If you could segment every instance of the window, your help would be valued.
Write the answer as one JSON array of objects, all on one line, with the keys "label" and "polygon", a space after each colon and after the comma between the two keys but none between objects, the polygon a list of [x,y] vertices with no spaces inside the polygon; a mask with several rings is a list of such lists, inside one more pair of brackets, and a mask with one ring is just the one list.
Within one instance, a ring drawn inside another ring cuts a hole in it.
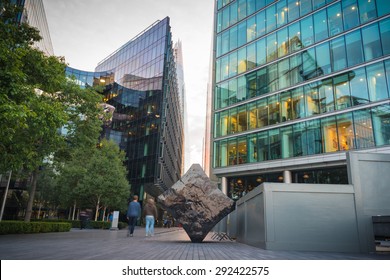
[{"label": "window", "polygon": [[257,57],[256,61],[258,66],[259,66],[266,63],[266,54],[265,39],[262,39],[256,42],[256,57]]},{"label": "window", "polygon": [[250,136],[249,138],[248,136],[247,147],[247,154],[248,154],[247,158],[247,162],[257,162],[257,153],[258,155],[257,148],[257,137],[255,136]]},{"label": "window", "polygon": [[388,98],[388,93],[387,89],[386,80],[383,64],[384,63],[380,62],[369,66],[368,65],[366,69],[367,71],[367,79],[370,98],[371,101],[375,101],[384,99]]},{"label": "window", "polygon": [[288,43],[289,47],[289,53],[291,53],[300,50],[302,47],[301,35],[300,28],[300,23],[298,22],[294,24],[289,26],[288,29],[289,39]]},{"label": "window", "polygon": [[365,68],[360,68],[349,72],[349,79],[351,95],[352,103],[353,106],[367,103],[369,102],[369,98],[367,84],[366,73]]},{"label": "window", "polygon": [[237,79],[237,100],[240,101],[245,100],[247,97],[247,89],[246,80],[245,76],[242,76]]},{"label": "window", "polygon": [[[314,14],[314,23],[315,37],[315,41],[318,42],[327,38],[328,36],[328,27],[326,9],[321,11]],[[334,20],[332,14],[329,14],[330,18],[329,19],[329,30],[331,31],[330,36],[333,36],[332,31],[331,25],[330,23]]]},{"label": "window", "polygon": [[[380,27],[380,31],[382,44],[383,52],[384,55],[390,54],[390,19],[386,19],[386,20],[381,21],[379,25]],[[390,4],[390,2],[386,2],[389,4]]]},{"label": "window", "polygon": [[330,45],[331,49],[331,54],[333,69],[333,71],[338,71],[343,69],[347,67],[346,59],[346,55],[344,37],[339,37],[339,38],[332,40]]},{"label": "window", "polygon": [[303,118],[305,117],[305,102],[304,98],[303,87],[299,87],[297,88],[292,90],[292,119]]},{"label": "window", "polygon": [[285,59],[281,61],[279,61],[278,66],[278,72],[279,88],[281,89],[290,86],[290,80],[289,76],[290,71],[289,66],[289,59]]},{"label": "window", "polygon": [[273,61],[273,60],[277,59],[277,54],[278,56],[277,50],[278,44],[276,40],[276,35],[275,33],[270,35],[267,38],[267,62]]},{"label": "window", "polygon": [[356,0],[352,0],[348,1],[343,1],[342,4],[344,23],[344,29],[347,30],[351,29],[359,25],[359,18],[358,9],[357,5]]},{"label": "window", "polygon": [[246,48],[243,48],[238,51],[238,74],[245,72],[247,69],[246,51]]},{"label": "window", "polygon": [[329,43],[327,42],[316,47],[316,59],[318,70],[323,75],[330,74],[331,72],[331,65],[330,58]]},{"label": "window", "polygon": [[292,105],[291,92],[289,91],[285,91],[287,92],[283,92],[280,94],[281,104],[281,116],[282,114],[281,121],[284,122],[292,119]]},{"label": "window", "polygon": [[233,108],[229,110],[229,114],[230,118],[229,126],[230,132],[228,129],[228,133],[231,134],[236,133],[238,130],[238,123],[237,108]]},{"label": "window", "polygon": [[259,128],[264,127],[268,125],[268,110],[269,110],[267,102],[267,98],[261,100],[259,100],[257,104],[258,110],[258,126]]},{"label": "window", "polygon": [[390,13],[390,2],[387,0],[376,0],[376,4],[378,12],[378,17],[385,15],[389,13]]},{"label": "window", "polygon": [[300,12],[301,16],[302,16],[312,11],[312,5],[311,0],[300,0]]},{"label": "window", "polygon": [[321,119],[322,131],[322,138],[323,142],[324,152],[334,152],[339,150],[339,144],[337,130],[336,118],[333,115],[332,117],[328,117],[323,119]]},{"label": "window", "polygon": [[369,26],[362,29],[362,33],[364,48],[365,60],[368,61],[378,57],[382,56],[382,51],[379,32],[378,25],[374,24]]},{"label": "window", "polygon": [[280,108],[279,95],[273,95],[275,96],[268,97],[269,115],[269,124],[275,124],[280,122]]},{"label": "window", "polygon": [[314,43],[313,28],[313,23],[312,18],[311,16],[302,20],[301,25],[301,33],[302,43],[303,47],[306,47]]},{"label": "window", "polygon": [[358,0],[360,20],[362,24],[376,18],[376,13],[375,0]]},{"label": "window", "polygon": [[238,21],[239,21],[246,17],[247,15],[247,9],[246,0],[240,0],[236,1],[238,2]]},{"label": "window", "polygon": [[221,136],[224,136],[228,134],[228,124],[229,118],[228,111],[226,110],[221,113],[220,123],[221,131]]},{"label": "window", "polygon": [[237,79],[233,79],[228,82],[228,91],[229,105],[231,105],[237,102],[238,96],[238,86]]},{"label": "window", "polygon": [[350,96],[349,85],[349,75],[347,74],[343,74],[345,75],[340,75],[334,78],[333,81],[334,86],[334,90],[336,105],[336,109],[339,110],[344,109],[351,106]]},{"label": "window", "polygon": [[257,94],[257,78],[256,73],[251,73],[247,75],[246,76],[246,82],[248,89],[248,94],[249,98],[252,98],[256,96]]},{"label": "window", "polygon": [[261,131],[258,135],[258,161],[265,161],[269,159],[269,143],[268,132],[266,131],[262,132]]},{"label": "window", "polygon": [[361,35],[360,30],[357,30],[357,31],[350,33],[345,36],[346,48],[348,50],[347,53],[348,66],[353,66],[361,63],[364,62],[364,56],[363,52]]},{"label": "window", "polygon": [[247,42],[246,33],[246,20],[238,25],[238,39],[237,46],[239,47],[243,45]]},{"label": "window", "polygon": [[307,142],[306,123],[302,122],[297,124],[293,125],[293,155],[294,157],[307,155]]},{"label": "window", "polygon": [[339,142],[339,149],[343,151],[354,149],[356,147],[355,140],[355,136],[352,118],[352,113],[346,113],[341,115],[337,115],[337,130]]},{"label": "window", "polygon": [[278,51],[278,56],[281,57],[282,57],[288,54],[289,49],[288,42],[288,37],[287,28],[284,28],[277,32]]},{"label": "window", "polygon": [[288,15],[288,9],[286,4],[286,0],[281,0],[283,1],[279,1],[276,5],[277,13],[276,12],[277,27],[279,27],[284,25],[287,23]]},{"label": "window", "polygon": [[330,111],[334,111],[334,101],[333,90],[332,81],[331,79],[327,79],[322,81],[322,84],[319,85],[320,101],[320,105],[321,113],[330,112]]},{"label": "window", "polygon": [[237,1],[235,1],[235,2],[231,4],[230,9],[230,25],[234,25],[233,24],[237,23],[238,19],[238,14]]},{"label": "window", "polygon": [[256,45],[257,44],[253,43],[247,46],[247,69],[249,70],[253,69],[257,66],[256,59]]},{"label": "window", "polygon": [[370,109],[364,109],[357,111],[353,112],[354,125],[355,137],[355,144],[358,149],[374,147],[375,145],[373,132],[371,116]]},{"label": "window", "polygon": [[276,27],[276,11],[275,9],[276,5],[272,5],[266,9],[266,18],[267,24],[266,28],[267,32],[269,32],[273,31]]},{"label": "window", "polygon": [[237,75],[238,68],[237,53],[238,52],[234,52],[229,55],[229,56],[228,77],[232,77],[236,75]]},{"label": "window", "polygon": [[288,21],[290,22],[298,18],[299,18],[299,2],[296,0],[288,0]]},{"label": "window", "polygon": [[229,50],[233,50],[237,48],[238,46],[238,41],[237,26],[235,26],[230,29],[229,30],[230,34],[229,35]]},{"label": "window", "polygon": [[306,98],[306,114],[307,116],[311,116],[317,114],[320,112],[319,105],[320,100],[319,99],[319,95],[317,83],[314,83],[304,86],[304,90]]},{"label": "window", "polygon": [[247,144],[246,137],[240,137],[238,140],[238,155],[237,164],[243,164],[247,163]]},{"label": "window", "polygon": [[248,125],[247,116],[246,105],[245,105],[238,107],[238,132],[242,132],[248,130]]},{"label": "window", "polygon": [[270,158],[271,160],[276,159],[280,159],[281,157],[281,149],[280,136],[279,129],[273,129],[269,131],[269,142],[270,154]]},{"label": "window", "polygon": [[293,156],[294,149],[293,148],[293,135],[292,126],[288,126],[286,127],[280,128],[280,134],[281,134],[280,138],[282,143],[281,144],[281,158],[289,158]]},{"label": "window", "polygon": [[375,107],[371,109],[372,117],[372,122],[374,129],[374,134],[376,146],[379,146],[386,145],[390,144],[390,106],[388,104],[376,107]]},{"label": "window", "polygon": [[227,79],[229,76],[229,57],[228,55],[220,59],[221,67],[221,71],[220,76],[221,74],[221,80]]},{"label": "window", "polygon": [[321,124],[320,120],[314,120],[310,121],[306,121],[306,132],[307,150],[307,154],[309,155],[322,153],[323,151],[321,128]]},{"label": "window", "polygon": [[329,28],[329,32],[330,36],[334,36],[342,32],[343,30],[342,13],[341,9],[341,5],[342,4],[338,3],[334,5],[333,5],[329,8],[328,9],[328,14],[329,18],[328,20]]},{"label": "window", "polygon": [[237,144],[236,139],[232,139],[234,140],[229,140],[228,145],[228,161],[229,165],[236,165],[237,163]]},{"label": "window", "polygon": [[257,14],[256,17],[256,29],[257,37],[263,36],[266,32],[266,25],[265,12],[263,9],[263,11]]},{"label": "window", "polygon": [[247,42],[249,42],[255,39],[256,37],[256,26],[255,17],[253,16],[247,20]]},{"label": "window", "polygon": [[250,104],[248,109],[249,113],[248,122],[249,120],[249,129],[253,129],[257,128],[257,121],[258,111],[256,102],[251,104]]}]

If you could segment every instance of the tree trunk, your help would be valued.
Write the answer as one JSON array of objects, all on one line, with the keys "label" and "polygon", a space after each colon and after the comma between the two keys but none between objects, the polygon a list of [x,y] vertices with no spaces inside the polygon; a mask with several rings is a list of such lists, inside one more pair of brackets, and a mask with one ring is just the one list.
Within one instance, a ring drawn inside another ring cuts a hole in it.
[{"label": "tree trunk", "polygon": [[103,214],[102,221],[108,220],[108,218],[106,219],[105,220],[106,216],[106,212],[107,208],[105,205],[103,209]]},{"label": "tree trunk", "polygon": [[75,220],[76,206],[76,202],[74,202],[73,211],[72,220]]},{"label": "tree trunk", "polygon": [[100,197],[99,197],[97,202],[95,214],[95,221],[97,221],[98,213],[98,212],[100,208]]},{"label": "tree trunk", "polygon": [[32,172],[32,184],[31,189],[29,195],[29,200],[28,200],[26,212],[24,221],[26,222],[30,222],[32,213],[32,210],[34,202],[34,198],[36,190],[37,184],[38,168]]}]

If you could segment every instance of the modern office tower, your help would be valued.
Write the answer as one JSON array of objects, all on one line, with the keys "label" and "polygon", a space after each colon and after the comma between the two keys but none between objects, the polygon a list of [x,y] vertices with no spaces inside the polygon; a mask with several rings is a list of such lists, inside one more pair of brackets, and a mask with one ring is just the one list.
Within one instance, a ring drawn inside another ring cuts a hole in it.
[{"label": "modern office tower", "polygon": [[348,183],[346,160],[347,151],[390,153],[390,0],[217,0],[215,9],[214,68],[211,114],[212,137],[211,141],[212,173],[217,176],[230,197],[237,199],[263,182]]},{"label": "modern office tower", "polygon": [[114,108],[112,120],[104,127],[104,137],[114,140],[126,154],[126,164],[128,171],[128,179],[131,186],[131,193],[140,195],[142,201],[145,192],[156,197],[175,183],[181,177],[184,152],[183,131],[183,110],[184,84],[179,87],[180,81],[180,58],[174,56],[181,53],[181,44],[173,46],[168,16],[161,21],[157,21],[99,63],[94,72],[88,72],[67,68],[67,74],[75,76],[81,86],[88,86],[99,84],[105,86],[103,100],[108,111]]},{"label": "modern office tower", "polygon": [[45,12],[44,7],[42,0],[11,0],[11,2],[20,6],[23,7],[23,12],[19,15],[18,20],[21,22],[27,22],[29,25],[38,29],[42,38],[40,41],[34,43],[34,46],[43,52],[47,55],[50,56],[54,55],[53,46],[51,40]]}]

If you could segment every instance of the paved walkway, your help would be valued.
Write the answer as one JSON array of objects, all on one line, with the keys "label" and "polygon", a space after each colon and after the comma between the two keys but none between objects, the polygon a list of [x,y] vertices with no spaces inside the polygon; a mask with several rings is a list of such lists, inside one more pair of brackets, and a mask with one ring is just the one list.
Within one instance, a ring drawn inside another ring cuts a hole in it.
[{"label": "paved walkway", "polygon": [[211,239],[211,233],[206,237],[203,243],[192,243],[183,229],[177,228],[166,229],[157,227],[155,237],[144,237],[144,228],[136,228],[134,237],[126,237],[126,230],[113,231],[107,230],[95,230],[89,229],[85,230],[73,229],[69,232],[59,233],[25,234],[4,235],[0,236],[0,260],[7,260],[390,260],[390,253],[362,254],[353,254],[318,252],[278,251],[265,250],[232,241],[215,241]]}]

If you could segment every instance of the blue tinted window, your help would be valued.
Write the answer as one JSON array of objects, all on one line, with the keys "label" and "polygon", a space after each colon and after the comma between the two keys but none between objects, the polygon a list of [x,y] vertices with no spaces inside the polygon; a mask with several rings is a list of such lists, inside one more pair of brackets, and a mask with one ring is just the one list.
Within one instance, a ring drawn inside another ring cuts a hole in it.
[{"label": "blue tinted window", "polygon": [[374,24],[369,26],[362,29],[362,35],[364,46],[365,60],[368,61],[378,57],[382,56],[382,51],[379,32],[378,24]]}]

